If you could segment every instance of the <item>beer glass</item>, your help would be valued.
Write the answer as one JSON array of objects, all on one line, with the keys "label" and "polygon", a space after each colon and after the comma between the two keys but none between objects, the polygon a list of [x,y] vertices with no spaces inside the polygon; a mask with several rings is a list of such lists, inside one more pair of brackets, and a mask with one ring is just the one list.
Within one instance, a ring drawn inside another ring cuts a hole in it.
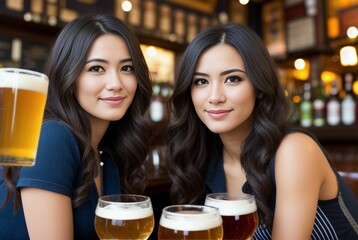
[{"label": "beer glass", "polygon": [[129,194],[116,194],[114,195],[107,195],[99,198],[95,213],[95,230],[100,239],[148,239],[152,232],[154,227],[154,216],[150,197],[145,196]]},{"label": "beer glass", "polygon": [[223,236],[222,221],[220,214],[217,208],[212,207],[208,206],[192,205],[172,205],[164,208],[160,219],[160,223],[158,231],[158,240],[171,239],[183,239],[187,240],[196,239],[222,239]]},{"label": "beer glass", "polygon": [[42,123],[48,88],[48,80],[47,76],[41,73],[24,69],[14,68],[0,68],[0,164],[12,166],[34,166]]},{"label": "beer glass", "polygon": [[205,205],[216,207],[218,208],[222,217],[223,221],[223,225],[224,235],[223,239],[235,239],[242,240],[249,239],[254,235],[255,231],[258,226],[258,219],[256,202],[254,196],[249,194],[241,193],[214,193],[206,195]]}]

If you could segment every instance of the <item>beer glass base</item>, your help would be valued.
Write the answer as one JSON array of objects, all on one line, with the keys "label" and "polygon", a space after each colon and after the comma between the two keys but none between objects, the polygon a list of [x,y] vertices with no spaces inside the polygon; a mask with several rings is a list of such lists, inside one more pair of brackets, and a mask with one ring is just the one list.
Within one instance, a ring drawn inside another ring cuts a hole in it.
[{"label": "beer glass base", "polygon": [[9,156],[0,156],[0,165],[9,166],[18,166],[29,167],[34,166],[35,162],[36,161],[32,158],[25,158]]}]

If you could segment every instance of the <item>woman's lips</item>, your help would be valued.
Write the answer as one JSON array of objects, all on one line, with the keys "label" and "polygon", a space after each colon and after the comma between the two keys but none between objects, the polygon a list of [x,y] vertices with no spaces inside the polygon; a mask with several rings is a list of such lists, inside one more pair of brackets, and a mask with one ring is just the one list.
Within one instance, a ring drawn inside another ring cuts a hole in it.
[{"label": "woman's lips", "polygon": [[205,112],[207,112],[209,116],[215,119],[219,119],[224,117],[229,114],[229,112],[232,110],[208,110]]},{"label": "woman's lips", "polygon": [[107,97],[105,98],[101,98],[102,101],[107,103],[110,104],[114,104],[114,105],[122,103],[125,97]]}]

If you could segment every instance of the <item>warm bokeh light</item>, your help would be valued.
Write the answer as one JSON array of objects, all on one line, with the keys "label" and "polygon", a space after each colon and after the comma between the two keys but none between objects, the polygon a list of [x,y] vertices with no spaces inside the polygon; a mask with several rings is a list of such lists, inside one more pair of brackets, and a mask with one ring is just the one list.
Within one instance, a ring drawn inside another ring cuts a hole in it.
[{"label": "warm bokeh light", "polygon": [[304,69],[306,64],[305,65],[305,61],[301,58],[297,59],[296,59],[294,63],[295,69],[300,70]]},{"label": "warm bokeh light", "polygon": [[147,56],[154,57],[157,53],[156,47],[152,46],[148,46],[147,50],[146,48],[146,53],[149,55]]},{"label": "warm bokeh light", "polygon": [[323,71],[321,74],[321,78],[324,83],[328,84],[332,82],[333,80],[338,79],[339,76],[333,72],[329,71]]},{"label": "warm bokeh light", "polygon": [[293,76],[298,80],[300,80],[304,81],[308,80],[310,73],[310,66],[309,61],[304,61],[306,60],[300,58],[295,60],[294,65],[295,68],[293,72]]},{"label": "warm bokeh light", "polygon": [[294,95],[292,99],[293,102],[295,103],[299,103],[301,101],[301,97],[298,95]]},{"label": "warm bokeh light", "polygon": [[355,94],[358,95],[358,80],[354,82],[352,86],[352,89]]},{"label": "warm bokeh light", "polygon": [[239,0],[240,4],[244,5],[248,4],[249,0]]},{"label": "warm bokeh light", "polygon": [[352,39],[357,38],[358,34],[358,30],[357,27],[352,26],[348,28],[347,31],[347,36]]},{"label": "warm bokeh light", "polygon": [[132,3],[129,1],[127,0],[122,2],[122,7],[123,11],[127,12],[131,11],[132,7]]},{"label": "warm bokeh light", "polygon": [[353,66],[357,65],[358,60],[357,57],[357,52],[354,46],[346,46],[342,48],[341,47],[340,54],[340,61],[342,66]]}]

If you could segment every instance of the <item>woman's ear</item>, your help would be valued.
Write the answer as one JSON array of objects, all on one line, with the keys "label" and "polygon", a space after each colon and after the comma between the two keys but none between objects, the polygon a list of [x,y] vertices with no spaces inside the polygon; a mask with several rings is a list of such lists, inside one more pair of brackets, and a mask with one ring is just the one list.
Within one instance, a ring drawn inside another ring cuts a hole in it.
[{"label": "woman's ear", "polygon": [[263,93],[262,92],[258,92],[257,95],[257,99],[261,99],[263,97]]}]

